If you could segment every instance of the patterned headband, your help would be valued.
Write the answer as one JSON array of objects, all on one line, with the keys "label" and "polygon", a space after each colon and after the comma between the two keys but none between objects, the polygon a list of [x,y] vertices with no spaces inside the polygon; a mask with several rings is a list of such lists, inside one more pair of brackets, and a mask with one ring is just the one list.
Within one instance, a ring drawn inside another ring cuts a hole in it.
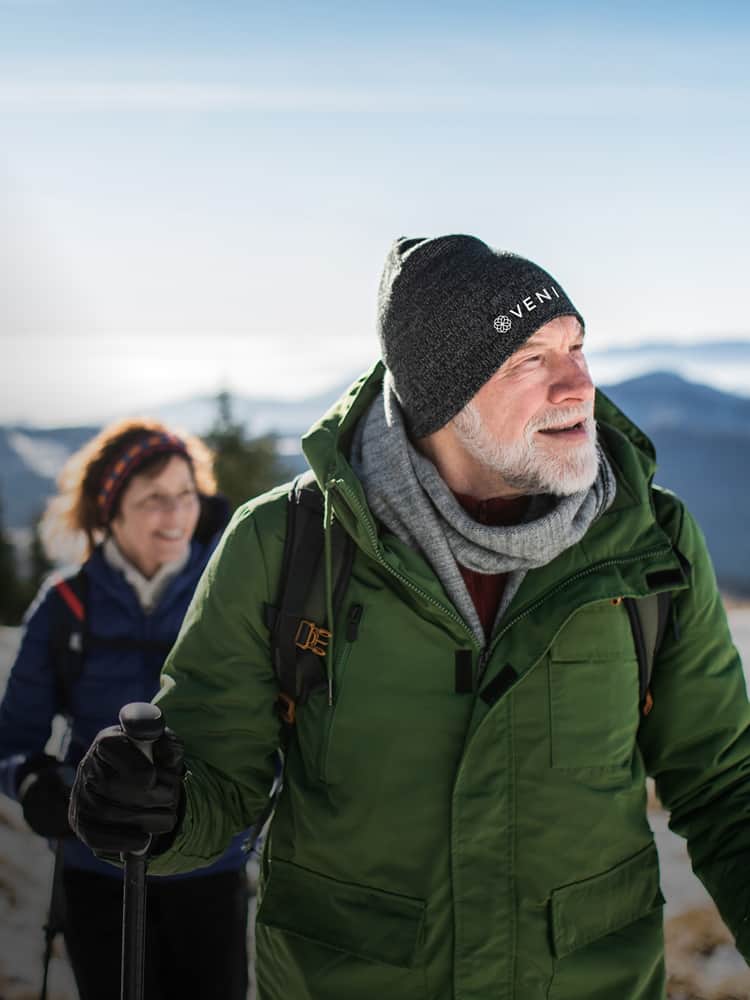
[{"label": "patterned headband", "polygon": [[103,524],[109,523],[114,504],[127,480],[145,461],[158,454],[179,454],[190,460],[188,450],[184,441],[174,434],[157,432],[147,432],[145,436],[137,440],[119,457],[115,461],[105,474],[97,499],[97,505]]}]

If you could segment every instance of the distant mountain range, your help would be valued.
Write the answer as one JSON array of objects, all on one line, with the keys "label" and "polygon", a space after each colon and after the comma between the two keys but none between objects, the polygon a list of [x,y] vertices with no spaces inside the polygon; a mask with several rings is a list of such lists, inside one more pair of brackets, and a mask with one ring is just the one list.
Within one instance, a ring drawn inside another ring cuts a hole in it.
[{"label": "distant mountain range", "polygon": [[689,381],[705,384],[724,391],[750,397],[750,340],[735,340],[715,341],[707,338],[701,342],[687,343],[656,341],[623,347],[596,348],[596,336],[592,333],[588,340],[586,353],[596,384],[612,385],[648,372],[671,371]]},{"label": "distant mountain range", "polygon": [[37,429],[24,427],[6,426],[0,428],[0,501],[4,526],[15,531],[26,531],[42,510],[47,498],[54,491],[54,480],[67,457],[99,430],[96,426]]},{"label": "distant mountain range", "polygon": [[[602,388],[654,442],[659,463],[656,481],[670,488],[686,500],[704,530],[722,587],[739,595],[750,595],[750,526],[746,513],[750,482],[750,399],[687,380],[672,371],[654,371]],[[0,426],[0,492],[4,523],[21,542],[54,486],[54,477],[67,456],[98,430],[94,427],[34,429]],[[295,464],[299,461],[298,438],[346,388],[339,386],[324,394],[298,401],[233,398],[233,417],[247,426],[253,435],[273,431],[280,434],[282,449]],[[215,398],[207,396],[157,408],[152,411],[170,423],[200,434],[213,423],[216,412]],[[746,352],[738,352],[737,364],[750,362],[750,344]]]},{"label": "distant mountain range", "polygon": [[745,596],[750,595],[750,523],[747,517],[747,502],[750,490],[750,399],[732,395],[698,384],[690,383],[671,373],[656,372],[605,388],[608,395],[651,438],[656,450],[658,465],[655,481],[671,489],[685,500],[704,531],[720,583],[726,591]]}]

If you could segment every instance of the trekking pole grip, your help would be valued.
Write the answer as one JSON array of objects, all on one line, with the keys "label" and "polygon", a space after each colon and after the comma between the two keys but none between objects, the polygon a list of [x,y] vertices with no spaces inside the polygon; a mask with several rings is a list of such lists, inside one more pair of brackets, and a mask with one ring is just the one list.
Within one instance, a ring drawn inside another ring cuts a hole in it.
[{"label": "trekking pole grip", "polygon": [[163,714],[159,707],[150,703],[132,702],[122,707],[119,713],[119,722],[124,733],[149,759],[153,760],[151,745],[163,734],[165,726]]},{"label": "trekking pole grip", "polygon": [[[122,707],[119,713],[119,722],[124,733],[151,762],[153,762],[152,744],[163,734],[165,726],[164,718],[160,708],[150,703],[132,702]],[[141,856],[147,853],[151,843],[151,836],[144,850],[131,853],[135,856]]]}]

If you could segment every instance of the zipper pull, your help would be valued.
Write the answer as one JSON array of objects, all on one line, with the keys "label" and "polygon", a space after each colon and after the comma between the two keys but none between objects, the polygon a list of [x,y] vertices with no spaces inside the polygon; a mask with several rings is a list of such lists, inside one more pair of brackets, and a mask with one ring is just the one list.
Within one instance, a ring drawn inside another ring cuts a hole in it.
[{"label": "zipper pull", "polygon": [[671,609],[672,627],[673,634],[675,641],[679,642],[681,638],[681,630],[677,616],[674,600],[672,602]]},{"label": "zipper pull", "polygon": [[353,642],[357,640],[359,626],[363,612],[363,606],[359,604],[355,604],[351,608],[347,619],[345,637],[347,642]]},{"label": "zipper pull", "polygon": [[[363,605],[356,604],[351,607],[347,616],[345,628],[345,639],[347,643],[352,643],[357,639],[359,624],[361,620],[363,611]],[[333,693],[333,674],[331,671],[328,676],[328,706],[332,707],[334,702]]]},{"label": "zipper pull", "polygon": [[477,665],[477,689],[478,689],[484,674],[489,658],[489,651],[486,647],[481,650]]}]

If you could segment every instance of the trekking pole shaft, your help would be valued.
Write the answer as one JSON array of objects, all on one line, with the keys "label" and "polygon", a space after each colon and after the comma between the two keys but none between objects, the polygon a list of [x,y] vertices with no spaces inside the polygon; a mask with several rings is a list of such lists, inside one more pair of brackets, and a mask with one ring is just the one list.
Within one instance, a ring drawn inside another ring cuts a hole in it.
[{"label": "trekking pole shaft", "polygon": [[145,958],[146,900],[146,858],[127,855],[125,862],[123,896],[123,920],[121,970],[121,1000],[142,1000],[144,984]]},{"label": "trekking pole shaft", "polygon": [[[145,964],[146,894],[146,857],[150,844],[150,839],[143,851],[123,855],[124,867],[121,972],[121,1000],[143,1000]],[[164,723],[162,713],[157,707],[147,703],[132,703],[122,708],[119,715],[120,724],[125,734],[133,741],[149,760],[153,760],[151,745],[163,733]]]},{"label": "trekking pole shaft", "polygon": [[47,921],[44,927],[45,943],[43,962],[43,977],[40,1000],[47,1000],[48,990],[49,967],[52,955],[52,949],[54,938],[62,929],[62,906],[61,901],[63,889],[62,881],[64,844],[62,837],[56,843],[51,893]]}]

